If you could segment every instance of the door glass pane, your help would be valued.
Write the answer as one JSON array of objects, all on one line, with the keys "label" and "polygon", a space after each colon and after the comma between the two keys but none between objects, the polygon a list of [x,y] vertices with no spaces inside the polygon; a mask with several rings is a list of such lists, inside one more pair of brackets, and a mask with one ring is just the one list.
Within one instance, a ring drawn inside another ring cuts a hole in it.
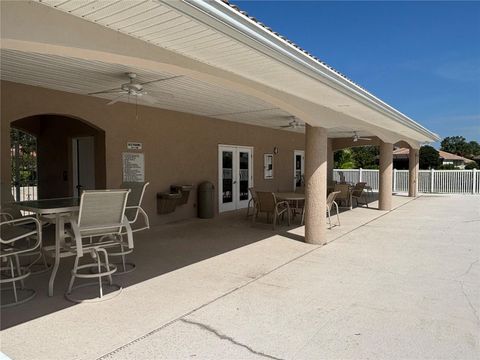
[{"label": "door glass pane", "polygon": [[302,171],[301,166],[302,156],[300,155],[296,155],[295,158],[295,179],[296,187],[301,187],[302,185]]},{"label": "door glass pane", "polygon": [[249,152],[239,152],[239,189],[240,187],[239,194],[239,201],[248,200],[249,175]]},{"label": "door glass pane", "polygon": [[222,151],[222,203],[231,203],[233,200],[233,152],[229,151]]}]

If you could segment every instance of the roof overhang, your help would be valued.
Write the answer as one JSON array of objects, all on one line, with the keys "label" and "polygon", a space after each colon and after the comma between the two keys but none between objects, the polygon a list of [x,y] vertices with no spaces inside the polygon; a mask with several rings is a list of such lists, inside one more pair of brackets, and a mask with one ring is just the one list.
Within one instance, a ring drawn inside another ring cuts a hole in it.
[{"label": "roof overhang", "polygon": [[[439,140],[437,136],[335,71],[220,1],[205,2],[198,0],[172,1],[148,0],[140,3],[117,0],[106,2],[44,0],[41,4],[35,2],[1,2],[8,10],[2,9],[2,52],[15,51],[25,54],[36,54],[108,63],[114,67],[122,64],[130,69],[154,71],[158,73],[181,74],[190,79],[233,92],[230,97],[233,104],[238,94],[265,102],[264,108],[273,106],[279,110],[279,114],[291,114],[314,126],[326,127],[332,137],[347,137],[354,129],[364,135],[374,135],[389,143],[404,140],[416,148],[420,143]],[[226,120],[238,121],[228,115],[223,115]],[[89,92],[78,87],[77,93]],[[263,123],[259,120],[258,125],[269,126]]]}]

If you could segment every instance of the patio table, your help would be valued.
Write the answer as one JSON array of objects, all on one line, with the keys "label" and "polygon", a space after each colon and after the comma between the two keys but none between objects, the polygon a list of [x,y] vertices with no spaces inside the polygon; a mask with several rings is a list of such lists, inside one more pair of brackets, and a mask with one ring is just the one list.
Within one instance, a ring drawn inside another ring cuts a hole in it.
[{"label": "patio table", "polygon": [[[292,211],[293,215],[294,219],[296,215],[296,210],[299,210],[299,201],[304,201],[305,199],[305,194],[303,193],[289,192],[277,192],[279,193],[275,193],[275,196],[278,200],[290,202],[295,202],[295,210]],[[303,208],[302,211],[303,213]]]},{"label": "patio table", "polygon": [[65,217],[68,216],[79,209],[80,198],[72,197],[74,198],[62,198],[52,199],[36,200],[15,202],[12,205],[21,210],[35,213],[39,218],[43,217],[55,221],[55,247],[54,245],[55,260],[51,275],[49,280],[48,295],[53,297],[53,290],[54,282],[59,265],[61,256],[61,249],[64,245],[65,235],[64,222],[65,224]]}]

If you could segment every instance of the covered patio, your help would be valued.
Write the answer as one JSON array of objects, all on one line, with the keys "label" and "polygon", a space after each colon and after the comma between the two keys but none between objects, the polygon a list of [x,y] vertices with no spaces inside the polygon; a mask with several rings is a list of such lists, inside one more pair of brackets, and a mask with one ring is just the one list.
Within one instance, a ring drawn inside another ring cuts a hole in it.
[{"label": "covered patio", "polygon": [[[195,219],[156,228],[139,237],[135,259],[139,265],[138,271],[120,280],[126,287],[121,295],[110,301],[93,304],[73,305],[65,300],[60,287],[53,298],[48,298],[44,288],[30,305],[2,311],[2,350],[13,359],[35,359],[154,358],[187,358],[191,356],[222,358],[257,358],[251,350],[279,358],[368,358],[372,356],[401,357],[407,352],[411,357],[439,357],[454,344],[455,355],[472,360],[478,353],[478,343],[474,340],[478,331],[478,265],[479,248],[476,242],[475,219],[480,216],[473,197],[457,196],[424,196],[416,199],[394,196],[392,213],[361,208],[341,214],[345,225],[327,233],[329,245],[321,247],[294,240],[302,238],[303,228],[291,228],[276,234],[267,226],[251,226],[242,214],[228,214],[206,221]],[[39,276],[37,286],[46,286],[46,278]],[[415,345],[411,343],[412,331],[415,336]],[[463,237],[456,236],[461,226]],[[452,203],[458,211],[450,212]],[[65,277],[59,283],[67,286]],[[403,231],[396,230],[401,222]]]}]

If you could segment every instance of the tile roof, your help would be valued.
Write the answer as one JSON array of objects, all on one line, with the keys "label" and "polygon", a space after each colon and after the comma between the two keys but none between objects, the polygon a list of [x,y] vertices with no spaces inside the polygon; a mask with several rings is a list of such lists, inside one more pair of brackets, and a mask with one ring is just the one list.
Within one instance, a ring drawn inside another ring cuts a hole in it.
[{"label": "tile roof", "polygon": [[[465,162],[472,162],[473,160],[454,154],[440,150],[438,150],[440,158],[447,160],[461,160]],[[394,157],[398,158],[402,158],[407,157],[409,153],[409,149],[407,148],[398,148],[393,151],[393,153]]]},{"label": "tile roof", "polygon": [[340,72],[323,61],[307,51],[295,43],[272,29],[254,17],[249,15],[246,11],[240,9],[237,5],[233,4],[230,0],[219,0],[224,3],[244,16],[255,22],[266,30],[285,41],[303,53],[335,73],[360,88],[368,92],[368,90],[363,87],[344,74]]}]

